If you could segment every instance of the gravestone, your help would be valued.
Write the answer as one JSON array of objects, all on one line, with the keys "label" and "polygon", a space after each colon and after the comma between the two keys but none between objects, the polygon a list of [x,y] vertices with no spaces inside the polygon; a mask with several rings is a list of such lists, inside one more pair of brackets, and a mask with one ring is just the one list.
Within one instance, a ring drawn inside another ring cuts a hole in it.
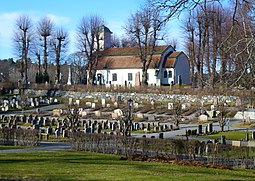
[{"label": "gravestone", "polygon": [[138,103],[134,103],[134,109],[138,109],[139,105]]},{"label": "gravestone", "polygon": [[144,118],[144,114],[140,113],[137,113],[136,116],[138,118]]},{"label": "gravestone", "polygon": [[198,134],[203,134],[202,127],[202,125],[198,125]]},{"label": "gravestone", "polygon": [[207,115],[201,114],[203,115],[201,115],[198,117],[199,121],[203,122],[207,122],[208,120],[208,119]]},{"label": "gravestone", "polygon": [[174,105],[172,104],[174,103],[168,103],[168,110],[172,110]]},{"label": "gravestone", "polygon": [[241,145],[241,141],[234,141],[233,139],[232,144],[232,146],[240,147]]},{"label": "gravestone", "polygon": [[91,103],[91,108],[94,109],[96,108],[96,104],[95,103]]},{"label": "gravestone", "polygon": [[80,105],[80,100],[78,98],[76,101],[76,105],[80,106],[78,105]]},{"label": "gravestone", "polygon": [[154,122],[155,120],[155,116],[153,115],[149,115],[148,118],[149,123],[150,122]]},{"label": "gravestone", "polygon": [[251,135],[252,134],[251,136],[252,140],[255,140],[255,131],[252,131]]},{"label": "gravestone", "polygon": [[53,131],[51,126],[47,128],[46,131],[47,134],[51,135]]},{"label": "gravestone", "polygon": [[69,100],[69,105],[72,105],[72,98],[67,99]]},{"label": "gravestone", "polygon": [[101,115],[101,111],[95,111],[95,116],[97,117],[101,117],[102,113]]},{"label": "gravestone", "polygon": [[106,100],[104,99],[101,100],[102,105],[103,109],[106,105]]},{"label": "gravestone", "polygon": [[86,101],[85,106],[91,108],[92,107],[92,103],[91,102],[87,102]]},{"label": "gravestone", "polygon": [[212,133],[213,131],[213,124],[211,123],[209,123],[207,127],[208,128],[207,132],[208,130],[208,133]]},{"label": "gravestone", "polygon": [[221,144],[226,144],[226,140],[224,135],[222,135],[220,141]]},{"label": "gravestone", "polygon": [[162,139],[163,139],[163,133],[159,133],[159,138]]}]

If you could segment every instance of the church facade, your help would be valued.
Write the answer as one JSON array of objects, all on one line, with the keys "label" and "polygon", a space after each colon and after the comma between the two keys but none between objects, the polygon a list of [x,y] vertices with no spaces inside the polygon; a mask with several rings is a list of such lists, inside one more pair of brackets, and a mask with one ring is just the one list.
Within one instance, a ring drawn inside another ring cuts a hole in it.
[{"label": "church facade", "polygon": [[[95,84],[103,84],[127,86],[137,86],[141,85],[142,75],[142,63],[140,59],[138,49],[137,47],[115,48],[108,48],[111,44],[109,36],[112,32],[107,28],[105,31],[107,38],[101,38],[104,39],[104,43],[108,47],[103,48],[100,54],[96,68]],[[178,52],[171,46],[156,46],[149,68],[147,72],[149,85],[156,85],[158,86],[163,85],[178,84],[176,83],[189,84],[190,79],[189,74],[190,70],[188,58],[184,52]]]}]

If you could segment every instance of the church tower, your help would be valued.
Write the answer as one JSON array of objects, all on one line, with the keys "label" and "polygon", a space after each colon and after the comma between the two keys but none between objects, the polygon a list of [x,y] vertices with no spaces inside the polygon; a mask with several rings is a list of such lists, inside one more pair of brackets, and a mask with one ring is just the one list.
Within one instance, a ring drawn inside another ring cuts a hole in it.
[{"label": "church tower", "polygon": [[100,43],[100,50],[102,51],[108,48],[111,48],[112,47],[111,36],[112,33],[109,28],[103,25],[102,24],[100,35],[100,40],[99,45]]}]

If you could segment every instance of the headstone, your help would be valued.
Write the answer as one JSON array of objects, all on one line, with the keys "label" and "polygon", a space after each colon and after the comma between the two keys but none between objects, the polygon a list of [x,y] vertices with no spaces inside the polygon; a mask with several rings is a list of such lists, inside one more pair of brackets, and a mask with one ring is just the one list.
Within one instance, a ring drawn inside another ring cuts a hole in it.
[{"label": "headstone", "polygon": [[251,135],[252,134],[251,136],[252,140],[255,140],[255,131],[252,131]]},{"label": "headstone", "polygon": [[207,127],[208,128],[207,132],[208,130],[208,133],[212,133],[213,131],[213,123],[209,123]]},{"label": "headstone", "polygon": [[150,123],[148,123],[147,125],[147,129],[149,132],[151,128],[150,127]]},{"label": "headstone", "polygon": [[116,102],[114,102],[114,107],[117,108],[118,107],[118,103]]},{"label": "headstone", "polygon": [[72,98],[69,98],[69,105],[72,105]]},{"label": "headstone", "polygon": [[237,98],[236,101],[236,107],[238,107],[242,105],[242,102],[240,98]]},{"label": "headstone", "polygon": [[81,113],[81,117],[86,117],[87,116],[87,112],[86,111],[82,111]]},{"label": "headstone", "polygon": [[138,118],[144,118],[144,114],[140,113],[137,113],[136,116]]},{"label": "headstone", "polygon": [[54,109],[53,112],[53,116],[58,117],[62,116],[61,115],[61,110],[59,109]]},{"label": "headstone", "polygon": [[91,108],[92,107],[92,103],[91,102],[87,102],[86,101],[85,106]]},{"label": "headstone", "polygon": [[208,120],[208,119],[207,115],[201,114],[203,115],[201,115],[198,117],[199,121],[203,122],[207,122]]},{"label": "headstone", "polygon": [[138,103],[134,103],[134,109],[138,109],[139,105]]},{"label": "headstone", "polygon": [[168,103],[168,110],[169,110],[173,109],[173,103]]},{"label": "headstone", "polygon": [[102,107],[104,108],[106,105],[106,100],[104,98],[100,101],[102,102]]},{"label": "headstone", "polygon": [[150,122],[154,122],[155,120],[155,116],[153,115],[149,115],[148,118],[149,123]]},{"label": "headstone", "polygon": [[95,103],[91,103],[91,108],[94,109],[96,108],[96,104]]},{"label": "headstone", "polygon": [[111,96],[111,102],[114,103],[116,101],[115,96]]},{"label": "headstone", "polygon": [[80,100],[78,98],[76,101],[76,105],[80,106],[78,105],[80,105]]},{"label": "headstone", "polygon": [[212,105],[210,106],[211,110],[215,110],[215,105]]},{"label": "headstone", "polygon": [[187,109],[187,105],[186,104],[182,104],[181,107],[182,110],[186,110]]},{"label": "headstone", "polygon": [[198,125],[198,134],[202,134],[203,133],[202,129],[202,125]]},{"label": "headstone", "polygon": [[55,136],[58,137],[60,136],[60,131],[61,130],[57,129],[55,131]]},{"label": "headstone", "polygon": [[154,100],[151,100],[151,105],[154,109],[155,101]]},{"label": "headstone", "polygon": [[159,133],[159,138],[162,139],[163,139],[163,133]]},{"label": "headstone", "polygon": [[250,147],[255,147],[255,141],[248,141],[247,146]]},{"label": "headstone", "polygon": [[101,117],[101,111],[95,111],[95,116],[97,117]]},{"label": "headstone", "polygon": [[226,144],[226,140],[224,134],[223,136],[222,134],[220,143],[222,144]]},{"label": "headstone", "polygon": [[240,147],[241,145],[241,141],[232,141],[232,146]]}]

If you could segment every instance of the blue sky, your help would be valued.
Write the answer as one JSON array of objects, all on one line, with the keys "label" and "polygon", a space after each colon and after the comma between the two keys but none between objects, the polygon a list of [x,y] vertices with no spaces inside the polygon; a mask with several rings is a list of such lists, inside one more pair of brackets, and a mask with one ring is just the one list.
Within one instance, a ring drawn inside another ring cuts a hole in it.
[{"label": "blue sky", "polygon": [[46,16],[51,17],[54,22],[57,26],[62,26],[68,30],[71,38],[71,42],[70,51],[75,51],[74,41],[76,40],[74,38],[75,34],[77,25],[82,17],[96,14],[103,18],[106,26],[108,26],[112,32],[118,36],[120,36],[124,34],[122,27],[126,24],[130,14],[135,12],[146,0],[42,0],[1,0],[0,3],[0,59],[9,58],[13,57],[14,59],[17,58],[13,48],[12,38],[15,19],[21,14],[28,14],[32,19],[35,24],[41,17]]}]

